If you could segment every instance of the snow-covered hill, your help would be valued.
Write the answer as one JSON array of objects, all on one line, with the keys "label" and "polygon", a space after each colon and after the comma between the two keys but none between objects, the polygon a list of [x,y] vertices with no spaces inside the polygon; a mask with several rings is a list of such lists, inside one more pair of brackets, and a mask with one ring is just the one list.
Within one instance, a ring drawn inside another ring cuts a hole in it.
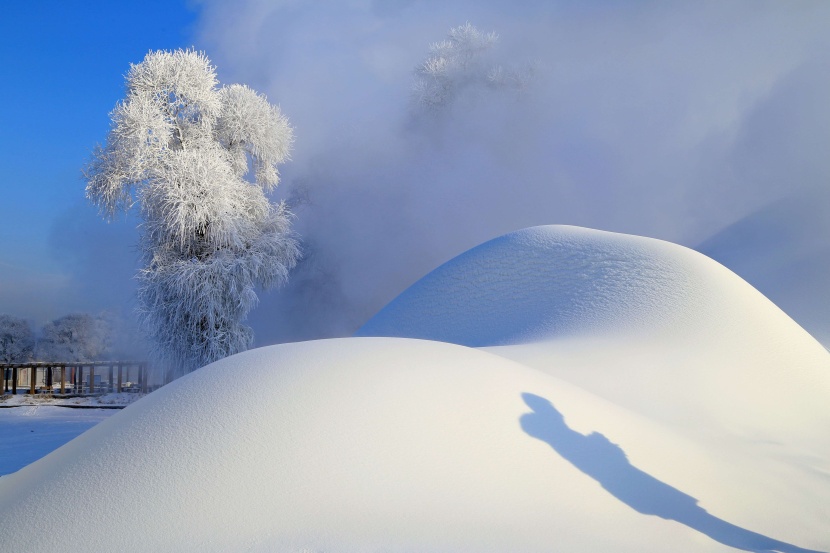
[{"label": "snow-covered hill", "polygon": [[[366,337],[280,345],[251,351],[216,362],[151,394],[32,465],[0,479],[0,535],[13,550],[90,551],[583,552],[830,551],[830,355],[786,315],[733,273],[702,255],[666,242],[567,227],[541,227],[510,234],[465,253],[424,278],[363,327],[360,333],[402,337]],[[93,532],[77,521],[99,521],[107,530]]]}]

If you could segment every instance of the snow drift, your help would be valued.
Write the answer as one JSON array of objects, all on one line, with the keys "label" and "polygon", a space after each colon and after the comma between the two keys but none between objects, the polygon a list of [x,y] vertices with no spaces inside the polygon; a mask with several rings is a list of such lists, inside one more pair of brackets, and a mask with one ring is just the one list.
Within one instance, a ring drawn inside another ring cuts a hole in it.
[{"label": "snow drift", "polygon": [[[166,386],[17,473],[0,478],[0,534],[13,549],[47,551],[180,551],[499,552],[830,551],[826,522],[830,517],[830,423],[828,354],[795,323],[737,276],[700,254],[660,241],[565,227],[542,227],[516,232],[476,248],[440,268],[398,298],[360,331],[426,337],[433,341],[388,337],[327,340],[261,348],[224,359]],[[437,341],[452,339],[487,350]],[[89,532],[89,520],[108,530]]]}]

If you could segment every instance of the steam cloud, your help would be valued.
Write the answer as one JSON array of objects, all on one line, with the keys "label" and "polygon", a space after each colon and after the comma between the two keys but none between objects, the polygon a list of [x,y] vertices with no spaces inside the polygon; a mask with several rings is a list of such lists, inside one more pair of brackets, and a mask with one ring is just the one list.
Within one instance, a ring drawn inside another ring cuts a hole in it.
[{"label": "steam cloud", "polygon": [[[351,334],[371,315],[426,272],[468,248],[508,231],[539,224],[570,224],[655,237],[695,247],[724,228],[800,188],[826,186],[830,167],[830,33],[830,3],[758,1],[706,2],[639,2],[368,0],[314,2],[250,0],[204,0],[197,41],[217,66],[221,82],[241,82],[267,93],[295,125],[297,140],[277,195],[293,204],[306,255],[286,289],[265,293],[250,320],[260,344]],[[532,64],[535,77],[525,89],[518,92],[471,86],[445,110],[430,114],[412,105],[413,69],[427,57],[430,43],[442,40],[450,28],[467,22],[501,37],[492,51],[493,61],[508,66]]]}]

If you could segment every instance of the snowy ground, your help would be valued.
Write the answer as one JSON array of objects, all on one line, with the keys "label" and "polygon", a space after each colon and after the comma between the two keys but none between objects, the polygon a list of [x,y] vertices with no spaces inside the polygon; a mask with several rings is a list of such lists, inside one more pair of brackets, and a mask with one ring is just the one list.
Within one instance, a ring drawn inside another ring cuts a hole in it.
[{"label": "snowy ground", "polygon": [[0,396],[0,426],[3,438],[0,442],[0,476],[14,472],[51,452],[113,414],[120,408],[130,404],[140,398],[141,394],[125,393],[114,393],[91,397],[62,398],[58,397],[32,396],[21,393],[14,395],[8,394]]},{"label": "snowy ground", "polygon": [[0,396],[0,408],[19,406],[55,406],[78,407],[101,407],[105,408],[124,407],[139,399],[144,394],[122,392],[83,397],[61,397],[60,395],[48,396],[37,395],[33,396],[24,393],[20,389],[16,396],[10,393]]},{"label": "snowy ground", "polygon": [[113,409],[70,409],[44,404],[34,404],[0,410],[0,465],[0,476],[14,472],[44,456],[115,413]]},{"label": "snowy ground", "polygon": [[[384,309],[359,332],[365,337],[287,344],[254,350],[216,362],[143,398],[42,459],[0,479],[0,536],[15,550],[381,552],[685,552],[774,551],[792,553],[830,552],[830,354],[783,312],[740,278],[705,256],[666,242],[567,227],[539,227],[507,235],[467,252],[427,276]],[[105,520],[116,531],[91,534],[78,520]],[[79,488],[63,486],[67,473],[89,484]],[[238,385],[229,390],[224,384],[230,371]]]}]

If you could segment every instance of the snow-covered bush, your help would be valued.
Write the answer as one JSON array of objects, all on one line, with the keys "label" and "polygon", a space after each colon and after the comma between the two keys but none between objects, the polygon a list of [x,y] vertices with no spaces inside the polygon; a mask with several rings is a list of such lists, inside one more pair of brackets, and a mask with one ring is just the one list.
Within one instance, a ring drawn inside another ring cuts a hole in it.
[{"label": "snow-covered bush", "polygon": [[108,320],[102,316],[95,316],[85,313],[78,313],[65,316],[46,324],[41,331],[41,336],[37,346],[37,358],[42,361],[83,362],[104,360],[109,354],[113,339],[111,326]]},{"label": "snow-covered bush", "polygon": [[21,362],[25,362],[30,360],[33,354],[35,343],[34,336],[31,327],[27,321],[23,319],[9,315],[0,314],[0,362],[6,363]]},{"label": "snow-covered bush", "polygon": [[241,322],[257,302],[255,288],[283,284],[299,256],[298,244],[290,229],[291,214],[283,203],[273,206],[264,194],[278,185],[277,165],[288,159],[293,137],[292,129],[277,107],[270,105],[264,96],[243,85],[218,86],[214,68],[205,54],[189,50],[149,53],[141,63],[132,66],[126,78],[127,96],[111,113],[112,124],[105,147],[98,147],[85,171],[88,198],[108,217],[139,202],[142,219],[140,247],[145,267],[138,274],[140,315],[159,359],[178,372],[186,372],[251,347],[253,332]]},{"label": "snow-covered bush", "polygon": [[484,33],[469,23],[451,29],[445,40],[430,45],[430,55],[416,69],[416,79],[413,91],[416,103],[423,108],[436,109],[450,104],[461,91],[475,85],[496,88],[523,89],[533,77],[533,68],[529,66],[522,69],[507,68],[492,61],[488,54],[498,41],[498,36],[494,33]]}]

